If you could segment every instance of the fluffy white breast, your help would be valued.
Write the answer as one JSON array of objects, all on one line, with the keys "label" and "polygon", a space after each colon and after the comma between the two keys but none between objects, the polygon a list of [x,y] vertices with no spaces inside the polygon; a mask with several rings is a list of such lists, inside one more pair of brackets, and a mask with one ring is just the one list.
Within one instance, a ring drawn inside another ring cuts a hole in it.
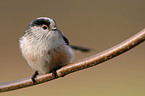
[{"label": "fluffy white breast", "polygon": [[[71,62],[73,58],[73,52],[71,48],[67,45],[65,45],[65,43],[62,37],[56,32],[51,32],[48,38],[44,40],[39,40],[31,36],[23,36],[20,40],[20,47],[23,55],[27,61],[30,66],[35,70],[39,70],[38,71],[43,73],[47,73],[53,70],[53,69],[59,67],[57,66],[62,66],[67,64]],[[49,53],[50,52],[52,53]]]}]

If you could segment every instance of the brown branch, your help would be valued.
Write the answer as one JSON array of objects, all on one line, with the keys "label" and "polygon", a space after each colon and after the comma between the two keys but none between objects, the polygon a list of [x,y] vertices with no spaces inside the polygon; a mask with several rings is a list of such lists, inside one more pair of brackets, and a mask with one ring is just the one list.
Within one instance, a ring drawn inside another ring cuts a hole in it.
[{"label": "brown branch", "polygon": [[[90,57],[85,59],[68,65],[61,68],[62,69],[57,70],[57,73],[59,77],[57,78],[62,77],[70,73],[90,67],[97,65],[112,58],[121,54],[125,52],[139,44],[145,40],[145,29],[144,29],[138,33],[130,38],[115,46],[102,52]],[[30,78],[29,76],[28,78],[24,78],[20,80],[13,81],[4,83],[0,83],[0,92],[8,91],[22,88],[30,86],[33,86],[34,85],[31,79]],[[52,74],[51,72],[50,74],[48,74],[42,75],[37,77],[37,82],[38,84],[55,79],[56,79]]]}]

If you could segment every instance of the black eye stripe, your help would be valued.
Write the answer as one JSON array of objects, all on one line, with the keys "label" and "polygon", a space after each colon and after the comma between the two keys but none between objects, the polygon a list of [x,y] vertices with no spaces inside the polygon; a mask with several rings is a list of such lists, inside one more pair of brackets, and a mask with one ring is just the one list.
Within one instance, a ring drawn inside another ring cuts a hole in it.
[{"label": "black eye stripe", "polygon": [[32,22],[32,26],[38,26],[47,25],[49,28],[50,22],[48,20],[42,19],[37,19],[33,21]]}]

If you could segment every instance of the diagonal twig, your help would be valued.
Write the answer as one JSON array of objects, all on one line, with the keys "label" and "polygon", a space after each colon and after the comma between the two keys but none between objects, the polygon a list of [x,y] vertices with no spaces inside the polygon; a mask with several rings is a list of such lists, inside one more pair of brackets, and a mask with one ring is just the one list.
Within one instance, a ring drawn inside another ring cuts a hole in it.
[{"label": "diagonal twig", "polygon": [[[121,54],[131,49],[139,44],[145,40],[145,27],[144,29],[128,39],[117,45],[104,51],[99,53],[95,55],[84,59],[74,63],[68,65],[61,68],[62,69],[57,70],[58,79],[60,77],[62,77],[73,72],[77,72],[76,71],[91,67],[99,64]],[[31,77],[27,77],[29,78],[24,78],[20,80],[12,81],[10,82],[0,83],[0,92],[2,92],[18,89],[30,86],[33,86],[34,85],[31,79]],[[48,74],[42,75],[37,77],[37,83],[36,85],[41,83],[55,79],[56,79],[52,74],[51,72],[50,74]]]}]

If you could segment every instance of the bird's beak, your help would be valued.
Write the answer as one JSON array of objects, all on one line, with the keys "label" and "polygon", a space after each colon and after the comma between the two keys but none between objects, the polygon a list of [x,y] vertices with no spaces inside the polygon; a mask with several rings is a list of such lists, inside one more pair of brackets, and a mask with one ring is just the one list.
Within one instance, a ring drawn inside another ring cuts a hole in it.
[{"label": "bird's beak", "polygon": [[58,29],[55,27],[50,30],[55,31]]}]

